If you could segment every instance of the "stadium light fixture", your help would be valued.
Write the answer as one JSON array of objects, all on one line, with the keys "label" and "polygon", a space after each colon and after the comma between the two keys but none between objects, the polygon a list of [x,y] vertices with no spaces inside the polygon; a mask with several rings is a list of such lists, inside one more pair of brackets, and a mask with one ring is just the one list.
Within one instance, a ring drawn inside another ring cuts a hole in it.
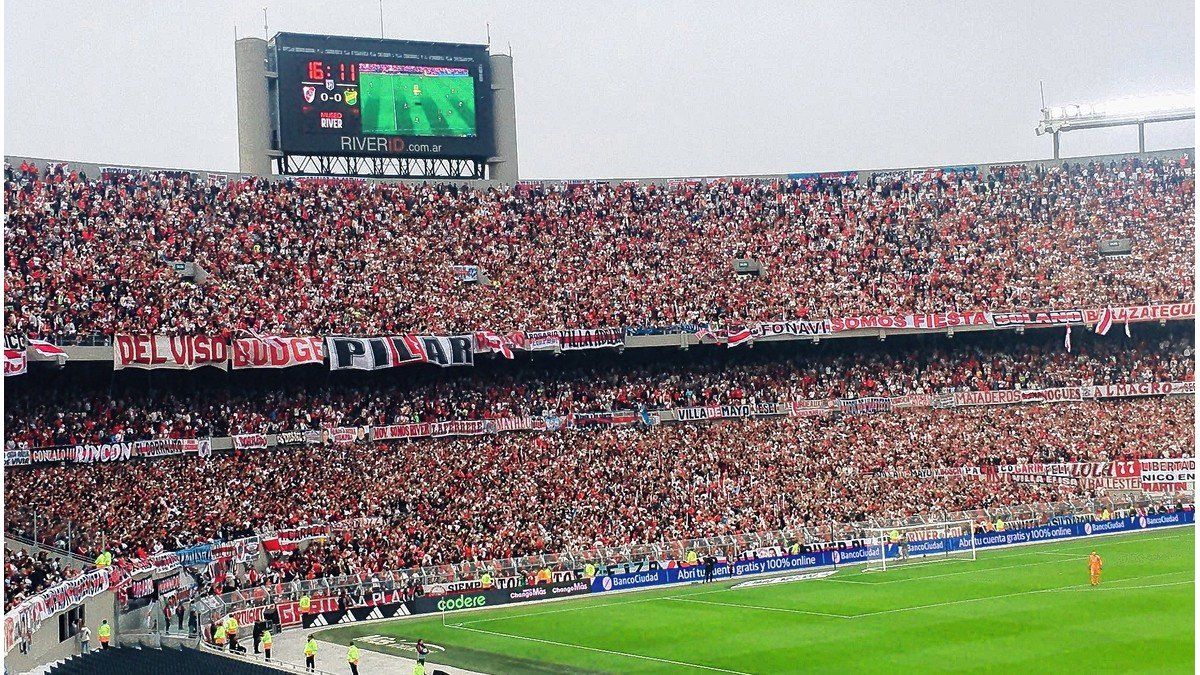
[{"label": "stadium light fixture", "polygon": [[1042,118],[1034,129],[1037,135],[1051,134],[1054,142],[1054,158],[1058,159],[1060,155],[1060,134],[1071,131],[1137,125],[1139,134],[1139,152],[1145,152],[1145,124],[1195,119],[1195,94],[1172,93],[1168,94],[1123,98],[1097,103],[1085,103],[1046,107],[1042,108]]}]

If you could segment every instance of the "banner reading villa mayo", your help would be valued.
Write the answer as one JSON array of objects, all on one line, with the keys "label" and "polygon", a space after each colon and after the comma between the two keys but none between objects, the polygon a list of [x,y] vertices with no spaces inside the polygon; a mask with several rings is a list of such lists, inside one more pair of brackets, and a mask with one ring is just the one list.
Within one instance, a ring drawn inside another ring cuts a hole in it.
[{"label": "banner reading villa mayo", "polygon": [[240,338],[232,341],[232,369],[261,368],[282,368],[307,364],[320,364],[324,362],[324,339],[316,337],[288,337],[269,336],[262,338]]},{"label": "banner reading villa mayo", "polygon": [[114,369],[132,368],[151,369],[192,369],[208,366],[228,370],[230,357],[229,344],[223,339],[204,335],[184,336],[140,335],[119,335],[114,335]]}]

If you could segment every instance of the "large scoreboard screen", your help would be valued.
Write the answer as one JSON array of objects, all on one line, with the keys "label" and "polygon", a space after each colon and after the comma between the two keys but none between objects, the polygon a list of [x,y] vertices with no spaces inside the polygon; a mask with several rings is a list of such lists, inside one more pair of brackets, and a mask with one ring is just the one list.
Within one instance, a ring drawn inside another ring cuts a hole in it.
[{"label": "large scoreboard screen", "polygon": [[282,33],[272,38],[268,51],[269,68],[277,73],[271,100],[272,127],[277,136],[278,149],[287,154],[318,155],[461,157],[487,158],[494,153],[490,63],[487,46]]}]

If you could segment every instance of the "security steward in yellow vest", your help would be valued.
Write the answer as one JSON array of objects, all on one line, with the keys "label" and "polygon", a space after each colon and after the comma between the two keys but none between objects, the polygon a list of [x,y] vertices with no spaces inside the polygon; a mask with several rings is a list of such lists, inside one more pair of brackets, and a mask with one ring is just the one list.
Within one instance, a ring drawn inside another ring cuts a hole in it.
[{"label": "security steward in yellow vest", "polygon": [[229,643],[230,651],[234,652],[238,651],[238,634],[239,624],[235,617],[230,615],[225,622],[225,629],[226,637]]},{"label": "security steward in yellow vest", "polygon": [[273,644],[273,637],[268,629],[265,629],[261,637],[261,644],[264,651],[266,660],[270,662],[271,656],[271,652]]},{"label": "security steward in yellow vest", "polygon": [[347,660],[349,664],[352,675],[358,675],[358,665],[360,658],[359,648],[351,641],[347,655]]},{"label": "security steward in yellow vest", "polygon": [[308,638],[304,648],[306,671],[311,672],[315,671],[315,659],[318,649],[317,645],[313,636],[310,635]]},{"label": "security steward in yellow vest", "polygon": [[301,613],[306,614],[310,612],[311,606],[311,600],[310,595],[306,594],[300,598],[299,605]]},{"label": "security steward in yellow vest", "polygon": [[97,631],[101,645],[101,649],[104,650],[108,649],[111,636],[111,627],[106,620],[103,620]]},{"label": "security steward in yellow vest", "polygon": [[214,631],[213,638],[214,643],[220,651],[224,651],[227,638],[226,637],[226,629],[224,623],[219,623]]},{"label": "security steward in yellow vest", "polygon": [[493,587],[493,581],[491,573],[485,571],[481,577],[481,588],[488,589]]}]

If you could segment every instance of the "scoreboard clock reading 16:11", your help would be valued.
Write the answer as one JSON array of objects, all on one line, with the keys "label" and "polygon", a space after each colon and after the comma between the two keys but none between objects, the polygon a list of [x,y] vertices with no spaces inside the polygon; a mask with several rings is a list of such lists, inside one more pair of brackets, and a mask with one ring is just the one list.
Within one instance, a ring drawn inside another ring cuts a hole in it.
[{"label": "scoreboard clock reading 16:11", "polygon": [[272,91],[272,122],[280,150],[289,154],[322,154],[363,156],[488,157],[494,152],[490,66],[486,46],[279,33],[269,44],[269,60],[273,59],[277,79]]}]

